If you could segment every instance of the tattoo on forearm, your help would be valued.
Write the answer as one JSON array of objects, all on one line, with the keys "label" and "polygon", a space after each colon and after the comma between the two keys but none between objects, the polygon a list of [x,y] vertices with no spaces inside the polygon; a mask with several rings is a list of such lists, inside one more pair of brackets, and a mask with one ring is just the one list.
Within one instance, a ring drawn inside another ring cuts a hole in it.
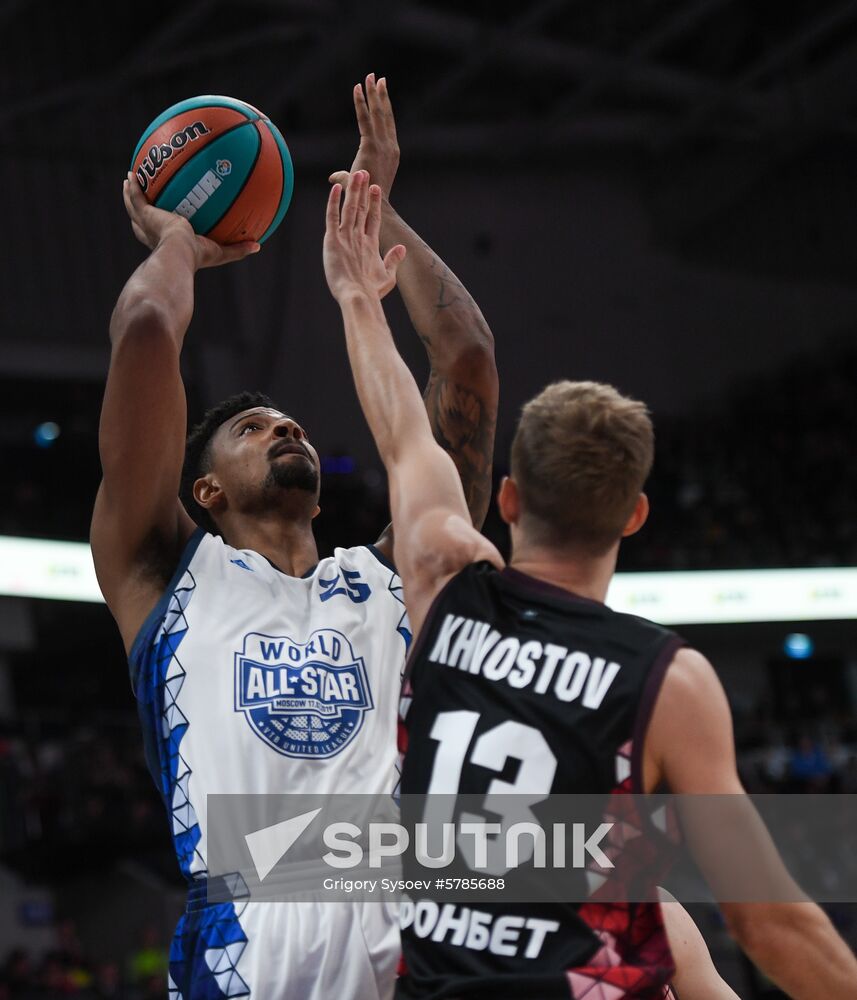
[{"label": "tattoo on forearm", "polygon": [[465,297],[469,298],[468,294],[461,283],[444,263],[433,256],[430,266],[438,283],[438,296],[435,306],[436,310],[442,310],[462,301]]},{"label": "tattoo on forearm", "polygon": [[492,485],[491,479],[496,408],[487,406],[485,401],[472,390],[432,371],[425,393],[426,405],[436,440],[450,455],[458,468],[472,520],[477,527],[481,527],[489,507]]},{"label": "tattoo on forearm", "polygon": [[473,524],[481,528],[489,507],[492,489],[492,467],[497,408],[496,371],[491,361],[483,372],[464,374],[455,372],[455,360],[475,346],[491,348],[493,342],[487,325],[472,297],[455,275],[415,233],[410,236],[425,254],[422,258],[422,269],[426,262],[437,289],[432,308],[424,297],[411,314],[417,332],[426,350],[430,364],[430,374],[424,397],[435,439],[451,456],[457,467]]}]

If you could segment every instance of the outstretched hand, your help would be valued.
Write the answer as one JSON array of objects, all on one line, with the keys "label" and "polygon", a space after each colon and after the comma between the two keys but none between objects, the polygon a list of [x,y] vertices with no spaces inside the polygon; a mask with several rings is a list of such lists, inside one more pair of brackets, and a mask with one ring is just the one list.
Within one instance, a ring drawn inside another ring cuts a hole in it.
[{"label": "outstretched hand", "polygon": [[123,183],[123,199],[135,237],[152,251],[168,236],[178,233],[190,242],[194,250],[197,268],[213,267],[237,261],[259,250],[260,244],[250,241],[223,246],[194,232],[188,220],[175,213],[160,209],[149,203],[134,175],[129,173]]},{"label": "outstretched hand", "polygon": [[406,255],[405,246],[399,245],[392,247],[382,260],[379,249],[379,237],[381,221],[381,189],[377,184],[369,185],[369,176],[366,171],[359,170],[350,174],[342,203],[342,186],[337,183],[333,187],[328,198],[323,256],[326,277],[332,294],[340,303],[350,294],[365,294],[380,300],[395,286],[397,268]]},{"label": "outstretched hand", "polygon": [[[364,85],[358,84],[354,86],[353,97],[360,137],[359,148],[349,171],[367,170],[374,184],[380,187],[384,199],[389,199],[392,186],[398,169],[400,153],[398,143],[395,122],[385,77],[376,82],[375,74],[368,74]],[[331,183],[346,184],[350,172],[342,170],[332,173],[329,179]]]}]

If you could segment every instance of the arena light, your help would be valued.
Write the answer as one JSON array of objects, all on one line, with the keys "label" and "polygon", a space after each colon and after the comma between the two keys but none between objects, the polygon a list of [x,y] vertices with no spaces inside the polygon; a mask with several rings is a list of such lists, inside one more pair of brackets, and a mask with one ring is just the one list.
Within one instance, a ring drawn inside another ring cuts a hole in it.
[{"label": "arena light", "polygon": [[791,633],[785,636],[783,644],[783,652],[787,658],[797,660],[804,660],[812,658],[814,651],[814,642],[810,635],[803,633]]},{"label": "arena light", "polygon": [[668,625],[857,619],[857,567],[843,568],[637,573],[616,574],[608,595],[608,603],[615,609],[637,614]]},{"label": "arena light", "polygon": [[0,536],[0,595],[92,602],[101,602],[103,598],[98,587],[89,546],[83,543]]},{"label": "arena light", "polygon": [[44,449],[53,445],[60,435],[61,430],[58,424],[52,421],[48,421],[40,424],[36,427],[33,437],[36,445],[40,448]]},{"label": "arena light", "polygon": [[[857,619],[857,567],[805,569],[628,573],[616,574],[608,595],[608,603],[615,609],[640,615],[668,625]],[[88,544],[0,536],[0,595],[94,602],[102,601]]]}]

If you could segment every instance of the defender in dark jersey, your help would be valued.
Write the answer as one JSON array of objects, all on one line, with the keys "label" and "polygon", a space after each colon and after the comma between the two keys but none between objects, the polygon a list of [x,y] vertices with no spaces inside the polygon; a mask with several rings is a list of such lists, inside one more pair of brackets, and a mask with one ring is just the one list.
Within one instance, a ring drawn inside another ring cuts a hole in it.
[{"label": "defender in dark jersey", "polygon": [[[677,793],[743,795],[736,769],[728,703],[714,671],[706,659],[657,624],[612,612],[604,603],[621,539],[640,529],[649,510],[642,488],[653,461],[653,432],[646,408],[605,385],[565,382],[550,386],[525,407],[512,449],[512,473],[500,490],[497,503],[513,537],[511,566],[505,568],[497,550],[472,528],[453,464],[434,443],[416,386],[395,348],[380,302],[395,280],[395,260],[378,257],[380,193],[352,175],[341,211],[338,184],[329,199],[324,264],[330,289],[342,308],[347,345],[360,400],[389,476],[396,554],[416,642],[411,663],[403,793],[574,793],[649,792],[662,785]],[[424,907],[422,923],[411,923],[421,900],[403,904],[404,973],[397,992],[402,998],[507,997],[653,998],[665,996],[673,967],[659,904],[497,905],[443,912]],[[857,996],[857,962],[815,903],[723,903],[728,927],[750,957],[788,994],[801,1000],[843,1000]]]},{"label": "defender in dark jersey", "polygon": [[[663,675],[682,643],[675,634],[642,619],[613,612],[603,604],[509,568],[500,570],[485,560],[465,567],[445,585],[430,609],[410,661],[405,755],[402,782],[403,793],[503,795],[643,792],[639,751]],[[422,904],[417,900],[402,905],[403,948],[409,974],[400,991],[403,997],[489,996],[502,976],[502,989],[529,997],[583,996],[595,981],[622,985],[628,995],[658,995],[675,972],[658,905],[477,903],[470,907],[443,903],[437,924],[414,919]],[[475,911],[492,914],[488,931],[510,916],[527,918],[523,929],[483,948],[469,948],[458,929]],[[637,880],[648,872],[627,867],[621,878]],[[503,801],[485,808],[492,814],[503,808]],[[481,977],[495,981],[487,988]]]}]

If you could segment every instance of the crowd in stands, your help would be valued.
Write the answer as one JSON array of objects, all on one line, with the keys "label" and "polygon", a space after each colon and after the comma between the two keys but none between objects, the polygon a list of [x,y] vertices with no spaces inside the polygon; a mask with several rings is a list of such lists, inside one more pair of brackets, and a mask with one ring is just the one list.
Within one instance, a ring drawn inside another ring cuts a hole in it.
[{"label": "crowd in stands", "polygon": [[90,957],[81,945],[74,922],[66,918],[57,927],[58,946],[35,959],[24,948],[15,948],[0,960],[0,1000],[61,1000],[67,996],[83,1000],[161,1000],[167,993],[167,952],[155,927],[147,927],[142,930],[139,940],[122,959]]},{"label": "crowd in stands", "polygon": [[[129,857],[159,878],[178,881],[163,805],[145,765],[138,725],[132,711],[121,722],[90,727],[39,727],[29,721],[0,730],[0,863],[36,885],[60,885],[72,872],[75,878],[96,878]],[[0,956],[0,1000],[57,1000],[68,995],[86,1000],[147,1000],[166,996],[167,953],[164,943],[172,928],[147,925],[128,943],[124,954],[90,954],[82,947],[73,920],[60,919],[53,931],[57,946],[35,955],[20,947]]]},{"label": "crowd in stands", "polygon": [[780,732],[772,733],[768,744],[752,750],[745,750],[738,756],[743,785],[750,793],[836,793],[857,795],[857,742],[845,742],[840,734],[834,730],[817,737],[805,730],[788,738]]},{"label": "crowd in stands", "polygon": [[[161,846],[168,848],[164,807],[145,762],[139,728],[132,709],[119,724],[65,728],[30,728],[25,736],[22,726],[0,729],[0,857],[10,860],[25,872],[51,873],[52,865],[83,871],[130,853],[146,861],[157,862]],[[169,865],[157,866],[159,871],[170,870]]]},{"label": "crowd in stands", "polygon": [[656,420],[656,463],[647,489],[653,511],[643,531],[624,547],[622,568],[640,570],[744,568],[857,565],[857,445],[853,430],[857,425],[857,348],[826,351],[800,358],[776,373],[752,378],[715,406],[688,416]]},{"label": "crowd in stands", "polygon": [[[857,565],[857,465],[853,429],[857,424],[857,348],[827,344],[812,354],[746,381],[725,398],[706,402],[681,417],[655,413],[657,444],[655,466],[647,488],[653,512],[645,529],[623,547],[620,569],[650,570],[846,565]],[[67,401],[74,415],[53,447],[43,452],[28,442],[12,456],[16,473],[11,487],[0,498],[0,533],[86,539],[99,472],[95,430],[101,388],[93,385],[93,392]],[[321,555],[329,554],[335,545],[352,545],[375,539],[388,518],[385,484],[378,468],[360,468],[347,454],[323,455],[322,513],[315,524]],[[507,531],[493,509],[484,531],[505,551]],[[496,477],[506,473],[509,440],[498,440]],[[55,482],[67,483],[62,505],[55,505]]]}]

